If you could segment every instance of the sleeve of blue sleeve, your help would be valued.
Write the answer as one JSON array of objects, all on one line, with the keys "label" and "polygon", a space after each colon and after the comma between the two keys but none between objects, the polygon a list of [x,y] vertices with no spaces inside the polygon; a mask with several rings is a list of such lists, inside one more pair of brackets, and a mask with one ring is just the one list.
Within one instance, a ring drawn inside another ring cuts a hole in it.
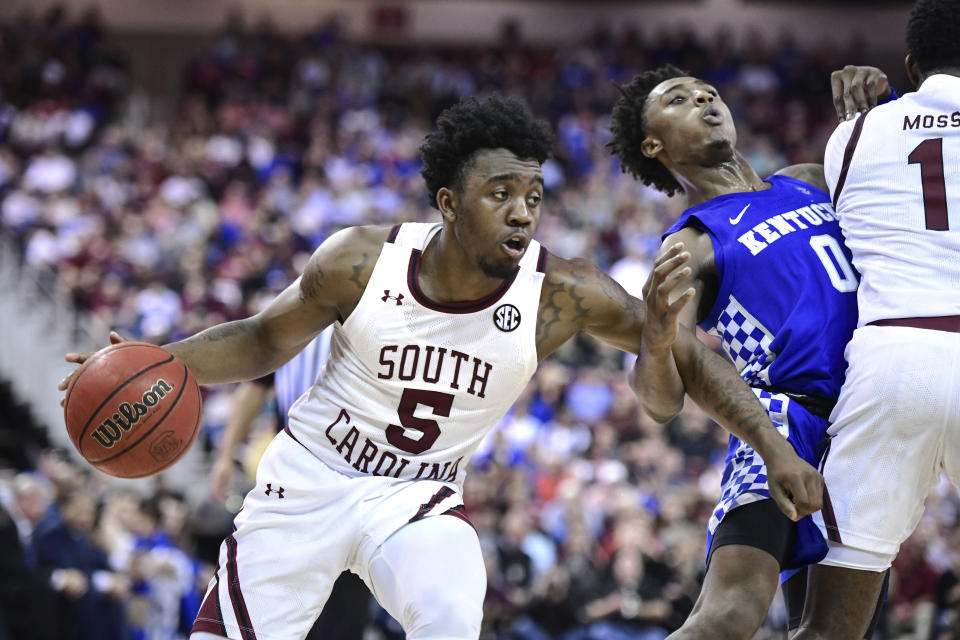
[{"label": "sleeve of blue sleeve", "polygon": [[886,98],[878,101],[878,106],[896,100],[900,97],[897,93],[895,89],[891,86],[890,88],[891,94]]}]

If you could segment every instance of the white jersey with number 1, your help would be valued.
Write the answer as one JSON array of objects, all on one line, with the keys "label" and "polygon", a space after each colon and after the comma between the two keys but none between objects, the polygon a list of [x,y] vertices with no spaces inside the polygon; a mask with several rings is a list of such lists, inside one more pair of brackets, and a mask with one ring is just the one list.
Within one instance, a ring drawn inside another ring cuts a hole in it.
[{"label": "white jersey with number 1", "polygon": [[484,299],[460,303],[433,302],[418,286],[421,254],[441,226],[432,224],[405,224],[395,227],[381,253],[358,305],[343,324],[336,324],[325,374],[290,410],[288,430],[295,439],[334,470],[350,477],[376,475],[409,480],[430,479],[462,485],[466,466],[474,450],[508,410],[532,376],[537,366],[535,331],[545,255],[538,242],[532,241],[515,275]]},{"label": "white jersey with number 1", "polygon": [[858,297],[860,326],[882,319],[960,315],[960,77],[938,74],[925,79],[919,90],[883,105],[839,126],[830,138],[825,155],[825,171],[841,226],[855,265],[862,275]]},{"label": "white jersey with number 1", "polygon": [[829,495],[813,518],[831,544],[822,564],[856,570],[879,572],[889,569],[903,541],[911,535],[923,514],[925,498],[944,473],[960,487],[960,397],[957,374],[960,369],[960,78],[938,74],[927,78],[918,91],[878,107],[838,127],[828,144],[825,168],[843,233],[862,278],[858,294],[859,326],[846,348],[847,374],[827,433],[832,436],[820,466]]}]

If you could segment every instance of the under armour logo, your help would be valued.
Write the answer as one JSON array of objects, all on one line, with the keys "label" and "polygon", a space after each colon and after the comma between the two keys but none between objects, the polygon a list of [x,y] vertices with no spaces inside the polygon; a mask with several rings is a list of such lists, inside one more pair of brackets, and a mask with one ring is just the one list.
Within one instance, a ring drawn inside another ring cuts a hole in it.
[{"label": "under armour logo", "polygon": [[272,492],[278,494],[278,499],[284,499],[284,488],[280,487],[276,490],[272,490],[272,483],[267,483],[266,488],[265,495],[269,496]]},{"label": "under armour logo", "polygon": [[402,300],[404,296],[401,292],[396,296],[390,296],[390,290],[384,290],[384,296],[380,299],[385,302],[392,299],[396,301],[396,305],[399,306],[402,304]]}]

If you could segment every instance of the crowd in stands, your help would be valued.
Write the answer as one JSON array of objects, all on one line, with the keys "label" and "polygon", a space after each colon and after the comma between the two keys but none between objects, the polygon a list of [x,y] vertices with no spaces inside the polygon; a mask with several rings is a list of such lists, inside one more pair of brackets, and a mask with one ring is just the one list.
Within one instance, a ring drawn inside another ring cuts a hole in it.
[{"label": "crowd in stands", "polygon": [[[526,45],[516,26],[506,25],[502,42],[488,47],[381,45],[348,41],[334,18],[300,35],[280,34],[266,20],[250,28],[237,16],[182,70],[182,88],[172,120],[144,125],[128,116],[128,99],[135,81],[93,12],[75,19],[58,9],[0,25],[0,233],[18,246],[23,264],[55,273],[81,314],[91,314],[128,337],[160,343],[183,338],[215,323],[251,315],[295,278],[318,243],[342,226],[434,220],[419,173],[418,147],[438,112],[463,96],[498,92],[521,97],[559,133],[556,155],[543,166],[548,198],[537,239],[559,256],[587,256],[638,294],[662,233],[683,205],[626,177],[604,146],[616,82],[628,82],[634,73],[671,61],[716,85],[738,123],[739,147],[762,176],[790,163],[821,161],[824,142],[835,124],[828,74],[846,54],[828,46],[805,51],[787,36],[771,39],[752,32],[741,42],[724,30],[705,40],[681,28],[651,34],[628,28],[598,28],[582,41],[557,47]],[[659,639],[678,626],[691,609],[703,573],[705,524],[718,496],[727,435],[691,403],[669,425],[658,425],[644,415],[626,381],[622,353],[578,338],[544,363],[516,405],[478,451],[465,487],[465,502],[484,549],[488,581],[483,638],[590,640]],[[9,568],[0,573],[0,639],[167,640],[184,639],[212,570],[230,515],[208,502],[191,502],[159,483],[151,496],[132,492],[55,450],[0,473],[0,532]],[[931,494],[926,515],[893,567],[889,602],[878,638],[960,639],[960,497],[944,485]],[[215,448],[229,407],[230,386],[205,389],[204,432],[197,447]],[[370,625],[371,638],[403,637],[381,611]],[[783,638],[783,608],[775,606],[760,638]]]}]

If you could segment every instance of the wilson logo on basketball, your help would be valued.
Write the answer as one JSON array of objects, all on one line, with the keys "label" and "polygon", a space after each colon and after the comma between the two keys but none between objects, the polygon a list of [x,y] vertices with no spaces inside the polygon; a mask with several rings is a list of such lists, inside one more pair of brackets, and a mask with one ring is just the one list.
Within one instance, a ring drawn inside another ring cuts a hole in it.
[{"label": "wilson logo on basketball", "polygon": [[120,404],[111,418],[107,418],[97,429],[91,432],[91,436],[103,447],[111,448],[147,413],[149,408],[154,407],[174,388],[163,379],[158,379],[151,389],[143,394],[140,402],[129,403],[125,402]]}]

